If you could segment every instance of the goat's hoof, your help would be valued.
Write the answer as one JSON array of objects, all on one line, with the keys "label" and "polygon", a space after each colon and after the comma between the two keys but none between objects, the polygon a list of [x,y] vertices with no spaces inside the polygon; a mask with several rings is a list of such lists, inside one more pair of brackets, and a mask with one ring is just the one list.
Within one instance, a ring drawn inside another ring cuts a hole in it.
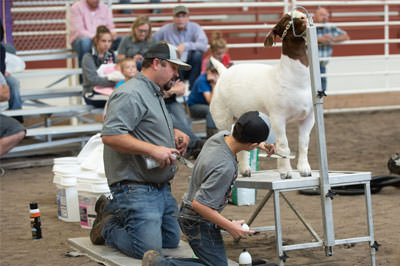
[{"label": "goat's hoof", "polygon": [[251,170],[245,170],[241,173],[243,177],[251,177]]},{"label": "goat's hoof", "polygon": [[303,177],[307,177],[311,176],[311,172],[300,172],[300,176]]},{"label": "goat's hoof", "polygon": [[292,177],[290,173],[280,173],[280,178],[283,179],[292,179]]}]

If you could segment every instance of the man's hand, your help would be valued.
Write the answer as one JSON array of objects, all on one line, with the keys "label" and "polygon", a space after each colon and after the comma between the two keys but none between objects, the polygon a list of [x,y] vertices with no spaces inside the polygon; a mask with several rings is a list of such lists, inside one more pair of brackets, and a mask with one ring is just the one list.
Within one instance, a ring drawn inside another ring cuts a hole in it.
[{"label": "man's hand", "polygon": [[318,42],[322,44],[333,44],[334,42],[333,36],[330,34],[325,34],[323,35],[318,37]]},{"label": "man's hand", "polygon": [[150,155],[153,159],[159,163],[161,168],[167,167],[171,165],[175,162],[176,158],[172,155],[175,154],[179,154],[179,152],[177,149],[173,149],[162,146],[157,146],[157,148],[153,149]]},{"label": "man's hand", "polygon": [[178,79],[179,80],[176,80],[173,86],[168,90],[164,91],[164,96],[167,98],[175,94],[179,97],[184,95],[186,91],[186,87],[184,82]]},{"label": "man's hand", "polygon": [[137,62],[143,60],[143,56],[140,54],[136,54],[133,58],[134,61]]},{"label": "man's hand", "polygon": [[185,45],[182,43],[183,44],[179,44],[177,47],[177,48],[179,55],[183,55],[181,54],[183,53],[185,49]]},{"label": "man's hand", "polygon": [[111,32],[112,38],[112,40],[116,40],[118,37],[117,33],[115,32]]},{"label": "man's hand", "polygon": [[181,131],[177,129],[174,129],[175,141],[176,147],[179,151],[179,154],[183,156],[186,152],[186,150],[189,144],[190,138],[190,137]]},{"label": "man's hand", "polygon": [[8,85],[0,85],[0,102],[3,101],[8,101],[10,97],[10,93]]}]

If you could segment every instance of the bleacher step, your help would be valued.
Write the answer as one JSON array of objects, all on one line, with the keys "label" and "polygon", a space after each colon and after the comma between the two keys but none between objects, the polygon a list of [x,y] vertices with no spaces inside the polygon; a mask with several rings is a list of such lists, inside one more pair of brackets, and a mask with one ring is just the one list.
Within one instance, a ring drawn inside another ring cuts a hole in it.
[{"label": "bleacher step", "polygon": [[26,136],[34,136],[55,135],[69,135],[74,134],[95,133],[100,132],[102,128],[103,124],[99,123],[94,123],[96,124],[85,124],[75,125],[59,126],[43,127],[37,128],[27,129],[27,133]]},{"label": "bleacher step", "polygon": [[41,107],[28,109],[10,110],[8,110],[1,113],[8,116],[37,116],[46,114],[51,115],[57,115],[66,114],[71,117],[73,113],[78,113],[89,112],[94,108],[93,106],[85,105],[75,105],[70,106],[64,106]]},{"label": "bleacher step", "polygon": [[49,98],[65,97],[80,96],[82,95],[82,87],[73,87],[71,88],[66,88],[48,89],[26,90],[22,91],[21,94],[22,100],[33,100]]}]

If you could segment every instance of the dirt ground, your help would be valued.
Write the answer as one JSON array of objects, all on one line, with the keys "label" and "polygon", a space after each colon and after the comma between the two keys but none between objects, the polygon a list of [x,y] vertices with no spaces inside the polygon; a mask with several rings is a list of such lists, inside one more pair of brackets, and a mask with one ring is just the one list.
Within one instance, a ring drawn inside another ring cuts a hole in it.
[{"label": "dirt ground", "polygon": [[[79,223],[67,223],[58,219],[55,188],[51,166],[7,170],[5,175],[0,178],[0,265],[99,265],[86,256],[70,257],[64,255],[72,249],[67,242],[67,238],[88,236],[89,230],[80,228]],[[325,125],[329,170],[370,171],[373,176],[388,174],[387,162],[391,155],[400,151],[400,111],[382,111],[378,112],[325,115]],[[381,246],[376,255],[376,265],[400,265],[400,189],[393,187],[384,187],[380,192],[372,195],[372,204],[375,238]],[[316,248],[288,251],[286,265],[371,265],[368,244],[364,242],[349,246],[334,246],[334,256],[326,257],[322,248]],[[336,239],[365,236],[367,232],[364,196],[338,196],[334,198],[333,204],[335,233]],[[272,230],[241,241],[239,244],[234,243],[229,235],[225,235],[228,257],[236,261],[242,248],[247,248],[253,257],[264,258],[276,262],[275,237]],[[293,202],[297,209],[314,228],[319,235],[323,237],[320,200],[319,196],[302,195],[295,192],[289,192],[285,195]],[[284,244],[309,242],[313,239],[285,203],[281,200],[281,216]],[[29,219],[29,201],[37,200],[41,211],[43,236],[42,240],[32,240]],[[181,165],[173,183],[173,192],[179,202],[188,185],[189,169]],[[256,206],[240,206],[228,205],[222,214],[232,219],[248,219]],[[273,225],[273,204],[269,201],[252,225],[257,226]],[[309,152],[309,159],[313,169],[318,169],[318,159],[316,153],[316,140],[314,127]],[[292,151],[296,150],[297,131],[294,126],[289,126],[288,131],[289,141]],[[275,169],[275,161],[262,159],[260,169]],[[267,191],[258,190],[258,203]],[[3,159],[2,164],[9,160]]]}]

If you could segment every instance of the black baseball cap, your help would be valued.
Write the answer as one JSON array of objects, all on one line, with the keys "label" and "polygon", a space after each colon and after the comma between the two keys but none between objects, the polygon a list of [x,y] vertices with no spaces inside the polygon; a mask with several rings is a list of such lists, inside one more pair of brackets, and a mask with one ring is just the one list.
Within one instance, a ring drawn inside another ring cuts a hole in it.
[{"label": "black baseball cap", "polygon": [[256,111],[248,111],[240,116],[240,117],[235,124],[233,132],[233,136],[240,142],[245,143],[261,143],[259,142],[275,143],[276,137],[274,133],[271,129],[271,125],[270,120],[266,115],[260,112]]},{"label": "black baseball cap", "polygon": [[190,65],[185,63],[178,58],[177,53],[177,48],[174,46],[165,42],[160,42],[149,48],[149,50],[144,54],[144,58],[147,59],[157,58],[166,60],[174,64],[178,65],[179,68],[183,70],[190,70],[191,66]]}]

